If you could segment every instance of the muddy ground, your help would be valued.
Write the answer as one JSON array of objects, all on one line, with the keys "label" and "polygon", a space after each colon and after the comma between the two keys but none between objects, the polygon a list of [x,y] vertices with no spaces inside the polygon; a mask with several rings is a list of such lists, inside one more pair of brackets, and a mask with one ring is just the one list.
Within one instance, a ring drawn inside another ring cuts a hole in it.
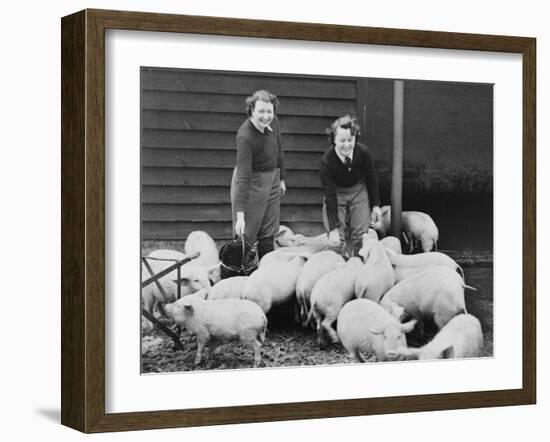
[{"label": "muddy ground", "polygon": [[[147,320],[142,318],[142,373],[153,373],[198,370],[247,368],[252,367],[253,359],[252,350],[238,343],[232,342],[220,344],[207,362],[203,360],[199,367],[192,367],[196,351],[196,342],[186,331],[180,335],[184,350],[175,350],[173,341],[162,332],[152,328]],[[260,367],[272,367],[339,364],[355,362],[341,345],[335,345],[323,350],[319,348],[314,331],[300,327],[292,322],[292,309],[283,307],[268,314],[268,330],[262,350],[262,357]],[[478,292],[466,291],[467,310],[481,321],[484,337],[484,347],[482,356],[493,356],[493,276],[492,267],[465,269],[466,282],[477,288]],[[424,340],[420,340],[416,331],[407,336],[408,345],[418,347],[432,338],[436,328],[427,328]],[[371,354],[369,360],[375,362],[376,358]]]}]

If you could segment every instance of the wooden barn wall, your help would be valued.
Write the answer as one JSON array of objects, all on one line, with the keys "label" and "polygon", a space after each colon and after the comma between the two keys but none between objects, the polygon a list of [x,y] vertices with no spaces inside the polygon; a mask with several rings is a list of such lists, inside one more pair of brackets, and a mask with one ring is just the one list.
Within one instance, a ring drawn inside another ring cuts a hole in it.
[{"label": "wooden barn wall", "polygon": [[277,95],[281,102],[279,113],[285,152],[287,195],[281,200],[281,223],[297,231],[315,234],[322,232],[321,211],[322,198],[318,173],[319,161],[328,144],[324,131],[335,119],[346,113],[356,114],[356,79],[319,78],[272,75],[208,72],[142,68],[142,239],[183,239],[193,230],[205,230],[218,240],[230,239],[232,233],[229,188],[236,155],[235,136],[237,130],[246,118],[244,100],[256,89],[266,89]]},{"label": "wooden barn wall", "polygon": [[[440,228],[440,246],[451,249],[486,251],[492,250],[493,236],[493,84],[456,83],[425,81],[405,81],[404,126],[403,209],[424,211],[432,216]],[[369,79],[368,83],[363,137],[376,159],[376,166],[380,181],[382,204],[389,204],[390,194],[390,171],[393,134],[393,81]]]},{"label": "wooden barn wall", "polygon": [[[322,233],[321,212],[322,197],[318,173],[319,159],[328,146],[324,131],[334,119],[346,113],[357,114],[363,130],[362,138],[374,155],[379,176],[383,204],[389,204],[390,169],[393,134],[393,82],[389,80],[299,76],[293,75],[203,71],[157,68],[142,68],[142,239],[147,240],[181,240],[194,230],[206,230],[217,240],[227,240],[232,236],[229,187],[236,154],[235,133],[245,119],[244,99],[257,89],[268,89],[279,97],[281,104],[279,113],[284,143],[288,193],[281,201],[281,222],[299,233],[312,234]],[[436,216],[438,224],[453,226],[455,211],[474,210],[483,216],[482,238],[492,237],[492,193],[493,116],[491,85],[405,81],[404,210],[423,210]],[[472,228],[480,218],[471,217]],[[487,242],[477,248],[491,248]],[[447,245],[454,247],[458,240]]]}]

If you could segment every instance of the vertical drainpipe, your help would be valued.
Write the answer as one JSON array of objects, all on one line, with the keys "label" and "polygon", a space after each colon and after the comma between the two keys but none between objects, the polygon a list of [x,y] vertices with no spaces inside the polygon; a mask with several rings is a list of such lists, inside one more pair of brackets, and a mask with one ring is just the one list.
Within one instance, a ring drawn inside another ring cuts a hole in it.
[{"label": "vertical drainpipe", "polygon": [[404,97],[404,80],[394,80],[394,87],[393,124],[393,140],[392,163],[391,207],[391,234],[400,239],[401,235],[402,188],[403,155]]}]

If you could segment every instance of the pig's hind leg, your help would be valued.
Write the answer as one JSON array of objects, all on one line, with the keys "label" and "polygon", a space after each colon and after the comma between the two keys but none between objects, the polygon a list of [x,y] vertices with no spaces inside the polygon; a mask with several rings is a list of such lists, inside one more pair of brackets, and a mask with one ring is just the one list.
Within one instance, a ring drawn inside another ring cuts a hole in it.
[{"label": "pig's hind leg", "polygon": [[197,352],[194,363],[196,367],[197,366],[199,365],[202,359],[202,353],[209,339],[199,338],[199,336],[197,336]]},{"label": "pig's hind leg", "polygon": [[332,326],[335,322],[335,318],[327,316],[328,317],[325,317],[321,323],[321,327],[325,330],[331,341],[334,344],[338,343],[339,341],[338,335]]},{"label": "pig's hind leg", "polygon": [[257,333],[247,332],[242,338],[242,342],[249,347],[253,349],[254,355],[254,363],[253,367],[255,368],[259,367],[261,356],[262,337],[262,333],[258,334]]}]

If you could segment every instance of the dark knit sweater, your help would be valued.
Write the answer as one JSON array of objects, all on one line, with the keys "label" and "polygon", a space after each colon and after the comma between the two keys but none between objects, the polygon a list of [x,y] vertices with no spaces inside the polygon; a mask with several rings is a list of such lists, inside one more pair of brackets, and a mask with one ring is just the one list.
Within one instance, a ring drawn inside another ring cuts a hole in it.
[{"label": "dark knit sweater", "polygon": [[363,180],[365,181],[371,207],[380,205],[379,189],[373,160],[366,146],[360,143],[356,143],[353,152],[351,167],[351,171],[348,171],[348,167],[340,160],[333,146],[322,156],[320,167],[320,173],[321,183],[323,188],[330,231],[339,227],[338,215],[337,186],[342,187],[351,187]]},{"label": "dark knit sweater", "polygon": [[280,125],[278,120],[275,116],[271,124],[272,131],[266,128],[263,133],[258,130],[248,118],[239,129],[236,136],[237,154],[236,161],[237,173],[235,195],[235,210],[245,212],[249,193],[249,185],[252,172],[258,172],[271,171],[277,168],[280,168],[280,179],[284,180],[285,176],[284,163],[284,159],[280,131]]}]

